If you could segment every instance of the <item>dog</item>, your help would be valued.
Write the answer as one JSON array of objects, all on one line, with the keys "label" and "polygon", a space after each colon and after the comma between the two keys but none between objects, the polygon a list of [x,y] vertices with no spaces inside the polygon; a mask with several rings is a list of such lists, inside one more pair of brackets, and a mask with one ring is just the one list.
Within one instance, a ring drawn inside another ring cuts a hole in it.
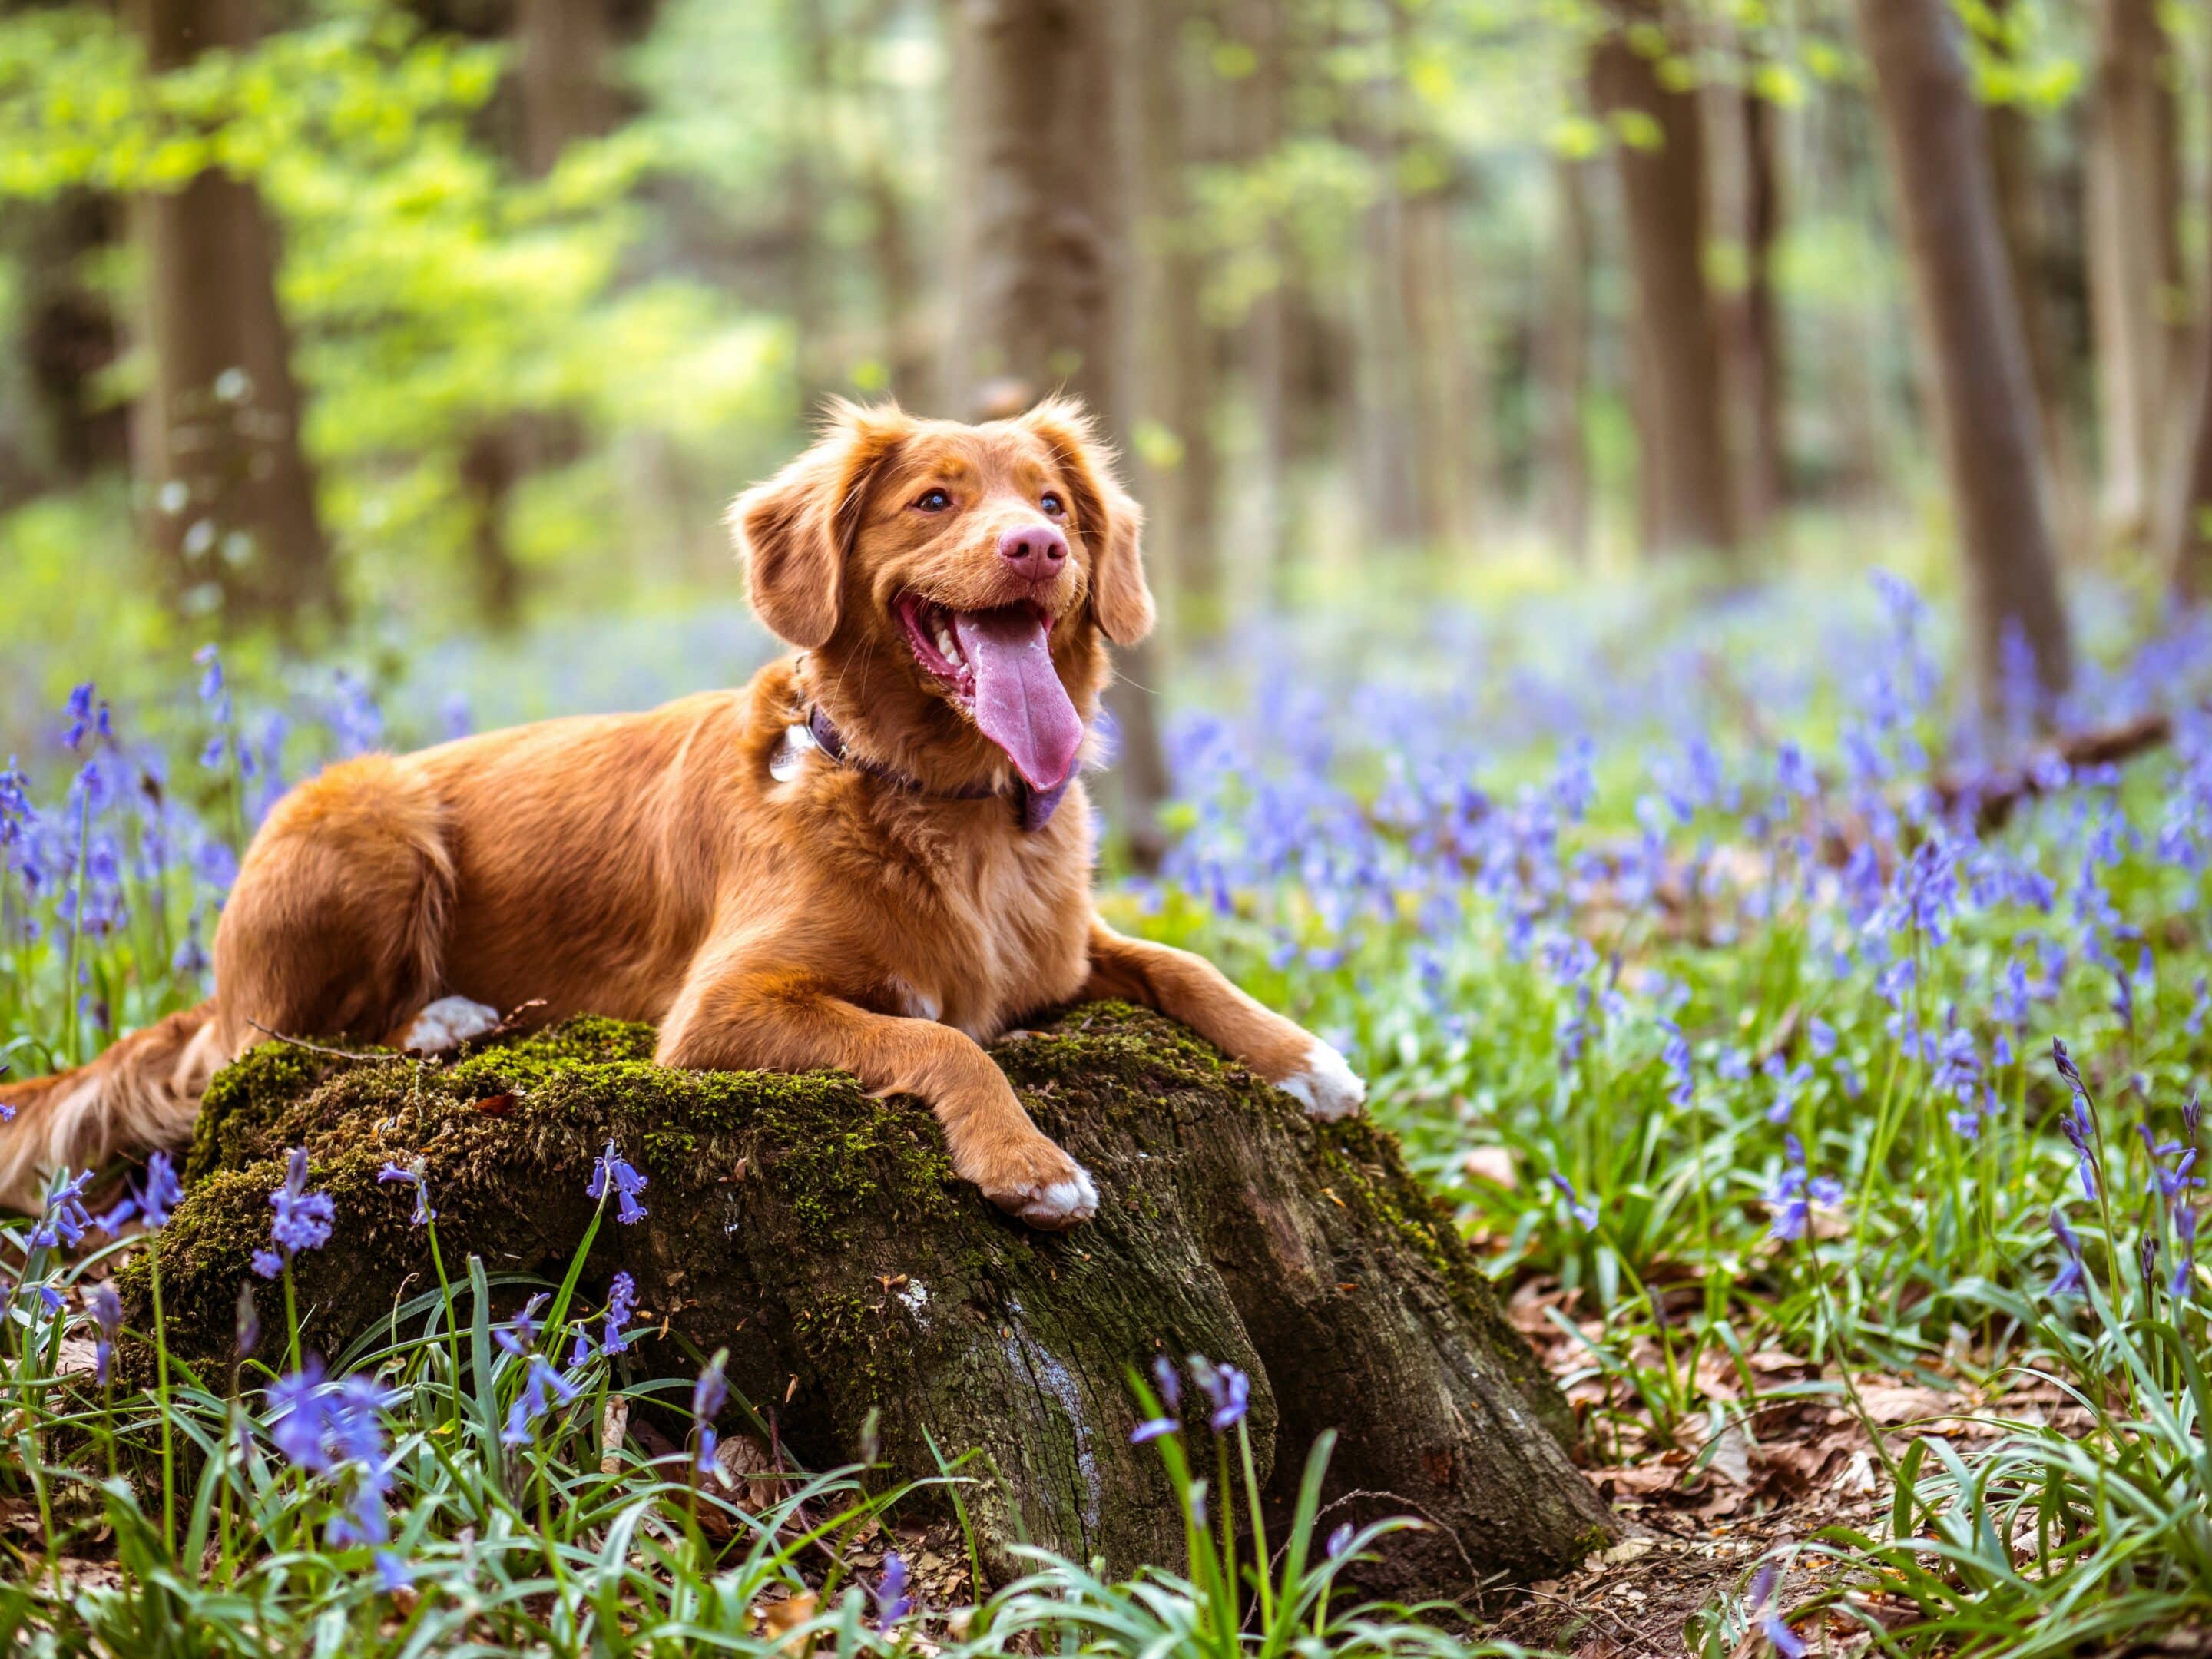
[{"label": "dog", "polygon": [[1139,555],[1140,516],[1081,406],[1055,397],[1012,418],[970,426],[839,403],[811,449],[737,500],[728,516],[756,614],[793,649],[739,689],[692,696],[645,714],[566,718],[336,764],[286,794],[253,838],[214,937],[215,997],[123,1040],[84,1068],[8,1090],[18,1115],[0,1137],[0,1197],[35,1210],[44,1172],[185,1139],[213,1072],[268,1036],[356,1036],[423,1053],[455,1047],[527,1004],[532,1022],[588,1012],[655,1024],[660,1063],[686,1068],[846,1071],[872,1093],[917,1096],[941,1121],[956,1173],[1031,1227],[1060,1231],[1090,1219],[1100,1200],[1089,1174],[1034,1125],[983,1046],[1041,1012],[1086,998],[1124,998],[1178,1019],[1324,1119],[1357,1110],[1364,1086],[1334,1048],[1255,1001],[1200,956],[1116,933],[1094,908],[1092,821],[1079,774],[1109,670],[1107,644],[1133,645],[1155,619]]}]

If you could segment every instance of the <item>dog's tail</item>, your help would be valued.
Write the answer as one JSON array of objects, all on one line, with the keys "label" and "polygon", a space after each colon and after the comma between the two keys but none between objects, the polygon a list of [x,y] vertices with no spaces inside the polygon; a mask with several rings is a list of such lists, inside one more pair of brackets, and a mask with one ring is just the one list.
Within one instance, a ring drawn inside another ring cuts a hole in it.
[{"label": "dog's tail", "polygon": [[14,1111],[0,1127],[0,1205],[34,1212],[43,1206],[46,1179],[53,1170],[97,1167],[115,1153],[180,1146],[189,1138],[205,1088],[219,1062],[214,1001],[173,1014],[119,1041],[88,1064],[56,1075],[14,1082],[0,1077],[0,1101]]}]

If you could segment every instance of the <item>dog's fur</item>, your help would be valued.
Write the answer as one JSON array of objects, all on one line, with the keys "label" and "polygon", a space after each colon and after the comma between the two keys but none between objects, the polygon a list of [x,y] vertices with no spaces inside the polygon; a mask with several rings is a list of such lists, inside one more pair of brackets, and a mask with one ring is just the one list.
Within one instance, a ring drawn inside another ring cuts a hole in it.
[{"label": "dog's fur", "polygon": [[[1154,615],[1139,559],[1139,518],[1079,406],[1052,399],[1016,419],[970,427],[841,404],[817,446],[738,501],[730,515],[757,615],[799,652],[766,666],[742,690],[700,694],[642,714],[563,719],[470,738],[405,757],[368,756],[334,766],[283,799],[252,844],[215,938],[216,998],[124,1040],[86,1068],[7,1089],[19,1115],[0,1136],[0,1198],[35,1208],[43,1172],[185,1139],[212,1071],[268,1034],[358,1036],[434,1048],[483,1025],[458,998],[548,1020],[588,1011],[657,1024],[661,1062],[687,1067],[847,1070],[871,1091],[914,1093],[936,1110],[958,1173],[1033,1225],[1062,1228],[1088,1218],[1097,1201],[1085,1172],[1034,1126],[982,1047],[1034,1012],[1086,996],[1126,997],[1178,1018],[1322,1115],[1353,1110],[1362,1089],[1334,1051],[1245,995],[1199,957],[1113,933],[1092,909],[1091,813],[1079,782],[1043,828],[1024,830],[1007,796],[957,793],[1018,786],[1009,759],[923,664],[894,607],[908,592],[964,612],[1031,602],[1048,617],[1051,665],[1087,727],[1109,672],[1103,641],[1133,643]],[[1068,552],[1042,586],[1008,569],[998,540],[1054,511]],[[844,760],[805,747],[770,762],[817,704],[845,737]]]}]

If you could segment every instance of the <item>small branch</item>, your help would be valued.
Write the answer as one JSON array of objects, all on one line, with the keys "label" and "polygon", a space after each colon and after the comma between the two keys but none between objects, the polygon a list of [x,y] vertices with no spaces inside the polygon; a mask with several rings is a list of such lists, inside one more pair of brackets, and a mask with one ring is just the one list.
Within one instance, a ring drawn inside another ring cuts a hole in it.
[{"label": "small branch", "polygon": [[413,1063],[413,1057],[403,1053],[362,1053],[332,1048],[279,1032],[249,1018],[246,1023],[270,1039],[282,1043],[325,1056],[366,1063]]},{"label": "small branch", "polygon": [[[1931,786],[1947,814],[1972,801],[1978,830],[1984,835],[2002,826],[2019,805],[2049,793],[2031,763],[1977,777],[1950,775],[1937,778]],[[2062,739],[2045,751],[2044,759],[2057,758],[2071,772],[2082,768],[2116,764],[2167,744],[2175,735],[2175,721],[2172,715],[2154,713],[2110,726],[2088,730]]]}]

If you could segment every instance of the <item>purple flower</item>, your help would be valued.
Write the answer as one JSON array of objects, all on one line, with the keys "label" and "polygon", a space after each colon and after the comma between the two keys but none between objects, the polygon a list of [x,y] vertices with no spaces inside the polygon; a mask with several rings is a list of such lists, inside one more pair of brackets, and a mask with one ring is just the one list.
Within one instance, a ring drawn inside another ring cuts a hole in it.
[{"label": "purple flower", "polygon": [[330,1238],[334,1220],[334,1201],[328,1194],[305,1191],[309,1161],[305,1147],[297,1147],[289,1153],[286,1182],[269,1196],[276,1213],[271,1230],[273,1241],[288,1259],[302,1249],[320,1249]]},{"label": "purple flower", "polygon": [[1170,1413],[1179,1412],[1182,1401],[1180,1376],[1173,1364],[1165,1355],[1157,1355],[1152,1364],[1152,1371],[1158,1386],[1159,1397]]},{"label": "purple flower", "polygon": [[311,1473],[325,1473],[333,1466],[325,1443],[331,1424],[332,1401],[321,1391],[325,1372],[320,1358],[310,1354],[300,1370],[272,1382],[267,1391],[267,1403],[272,1417],[270,1432],[272,1443],[292,1466]]},{"label": "purple flower", "polygon": [[92,1294],[88,1307],[100,1334],[95,1342],[95,1373],[98,1382],[105,1388],[111,1380],[111,1364],[114,1343],[121,1328],[123,1310],[118,1296],[110,1283],[102,1282]]},{"label": "purple flower", "polygon": [[1565,1195],[1570,1212],[1586,1231],[1594,1231],[1599,1224],[1600,1212],[1596,1203],[1582,1201],[1571,1181],[1561,1172],[1553,1171],[1549,1177],[1552,1183]]},{"label": "purple flower", "polygon": [[519,1310],[508,1325],[495,1333],[495,1341],[507,1352],[519,1358],[531,1353],[534,1349],[540,1329],[538,1311],[549,1298],[547,1293],[540,1292],[532,1296],[522,1310]]},{"label": "purple flower", "polygon": [[1188,1363],[1200,1388],[1213,1408],[1207,1420],[1213,1431],[1219,1434],[1243,1419],[1249,1411],[1249,1376],[1234,1365],[1225,1364],[1217,1366],[1194,1354]]},{"label": "purple flower", "polygon": [[543,1355],[533,1352],[530,1353],[523,1389],[512,1406],[501,1438],[503,1444],[520,1445],[530,1443],[538,1422],[553,1408],[570,1404],[580,1393],[579,1386],[561,1374]]},{"label": "purple flower", "polygon": [[27,1247],[34,1249],[58,1247],[74,1249],[94,1223],[82,1201],[82,1195],[93,1174],[89,1170],[71,1176],[64,1170],[48,1193],[40,1222],[29,1236]]},{"label": "purple flower", "polygon": [[1348,1520],[1333,1529],[1325,1541],[1324,1551],[1326,1558],[1332,1560],[1340,1559],[1349,1548],[1354,1535],[1354,1525]]},{"label": "purple flower", "polygon": [[1779,1575],[1777,1564],[1771,1560],[1762,1564],[1749,1587],[1747,1614],[1760,1634],[1786,1659],[1804,1659],[1808,1646],[1771,1608]]},{"label": "purple flower", "polygon": [[237,1304],[234,1330],[236,1352],[240,1358],[251,1355],[258,1346],[261,1334],[261,1328],[256,1303],[249,1283],[241,1281]]},{"label": "purple flower", "polygon": [[719,1414],[726,1401],[727,1390],[721,1357],[718,1355],[701,1373],[696,1382],[692,1401],[692,1414],[696,1421],[705,1424]]},{"label": "purple flower", "polygon": [[374,1553],[374,1560],[381,1588],[388,1593],[395,1592],[407,1586],[411,1580],[411,1571],[401,1559],[390,1549],[379,1549]]},{"label": "purple flower", "polygon": [[264,1249],[252,1252],[250,1264],[253,1273],[264,1279],[274,1279],[283,1271],[283,1260],[275,1250]]},{"label": "purple flower", "polygon": [[2085,1277],[2081,1241],[2068,1224],[2062,1212],[2054,1206],[2050,1217],[2051,1228],[2062,1248],[2065,1258],[2057,1276],[2049,1288],[2049,1294],[2054,1296],[2078,1293],[2081,1290]]},{"label": "purple flower", "polygon": [[1764,1195],[1772,1214],[1770,1236],[1780,1241],[1797,1241],[1805,1237],[1813,1206],[1832,1207],[1842,1200],[1842,1185],[1831,1176],[1809,1176],[1802,1145],[1794,1134],[1785,1137],[1787,1163]]},{"label": "purple flower", "polygon": [[715,1474],[719,1437],[717,1430],[709,1423],[698,1427],[699,1449],[693,1465],[695,1472],[702,1476]]},{"label": "purple flower", "polygon": [[2193,1275],[2194,1263],[2193,1255],[2198,1224],[2197,1212],[2185,1200],[2178,1200],[2173,1206],[2172,1218],[2175,1238],[2175,1265],[2168,1286],[2169,1293],[2179,1299],[2187,1293]]},{"label": "purple flower", "polygon": [[2098,1195],[2098,1165],[2094,1147],[2094,1124],[2090,1115],[2088,1097],[2076,1089],[2068,1110],[2060,1120],[2061,1128],[2076,1153],[2078,1171],[2086,1197],[2094,1201]]},{"label": "purple flower", "polygon": [[1129,1444],[1140,1445],[1180,1431],[1182,1425],[1175,1417],[1161,1416],[1146,1419],[1137,1425],[1129,1435]]},{"label": "purple flower", "polygon": [[872,1589],[878,1609],[877,1628],[887,1635],[896,1624],[913,1612],[917,1602],[909,1589],[909,1575],[905,1562],[896,1551],[886,1551],[881,1575]]},{"label": "purple flower", "polygon": [[415,1206],[410,1220],[413,1224],[424,1225],[436,1219],[436,1212],[428,1202],[426,1180],[419,1160],[406,1168],[387,1162],[380,1171],[378,1179],[381,1183],[398,1181],[410,1182],[414,1189]]},{"label": "purple flower", "polygon": [[623,1329],[635,1310],[636,1303],[635,1285],[631,1275],[625,1271],[616,1273],[611,1283],[605,1318],[604,1349],[610,1354],[626,1352],[629,1346]]},{"label": "purple flower", "polygon": [[595,1199],[604,1198],[611,1182],[618,1197],[618,1222],[629,1224],[644,1218],[649,1212],[636,1201],[636,1196],[647,1184],[647,1177],[622,1158],[612,1139],[608,1141],[604,1153],[596,1160],[593,1173],[586,1187],[586,1195]]}]

